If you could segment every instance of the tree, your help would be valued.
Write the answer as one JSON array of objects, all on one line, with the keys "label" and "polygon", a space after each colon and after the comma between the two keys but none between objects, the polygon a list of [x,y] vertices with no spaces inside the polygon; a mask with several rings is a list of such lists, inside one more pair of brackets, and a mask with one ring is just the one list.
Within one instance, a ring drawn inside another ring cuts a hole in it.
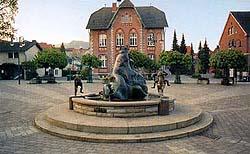
[{"label": "tree", "polygon": [[198,51],[201,51],[202,48],[201,41],[199,43]]},{"label": "tree", "polygon": [[156,60],[154,60],[150,59],[147,55],[142,52],[136,51],[131,51],[129,54],[130,59],[132,60],[131,65],[136,69],[140,69],[138,68],[144,69],[150,72],[150,73],[155,70],[159,69],[160,67]]},{"label": "tree", "polygon": [[26,78],[24,79],[28,80],[33,78],[37,76],[38,75],[36,71],[36,70],[38,67],[37,63],[35,62],[37,61],[32,60],[34,61],[26,61],[21,63],[22,67],[25,71]]},{"label": "tree", "polygon": [[166,66],[170,66],[171,69],[175,75],[175,83],[179,84],[181,83],[180,74],[183,70],[184,69],[190,69],[191,65],[191,56],[182,54],[177,51],[165,51],[161,53],[160,58],[160,64]]},{"label": "tree", "polygon": [[219,51],[213,55],[211,56],[210,61],[210,66],[214,67],[216,69],[223,69],[224,73],[223,83],[224,83],[227,85],[229,85],[229,70],[230,68],[238,70],[244,69],[247,65],[246,59],[243,53],[237,50],[229,49],[227,50]]},{"label": "tree", "polygon": [[191,65],[192,63],[191,68],[191,74],[194,74],[195,72],[195,65],[194,54],[193,45],[191,42],[191,50],[190,48],[191,51],[191,55],[190,53],[191,59]]},{"label": "tree", "polygon": [[9,38],[13,36],[14,36],[14,31],[15,31],[13,26],[14,26],[15,17],[18,9],[18,0],[1,0],[0,3],[0,40],[3,39]]},{"label": "tree", "polygon": [[205,72],[206,74],[209,68],[209,58],[210,54],[209,56],[210,49],[208,47],[206,39],[205,41],[204,46],[200,51],[199,49],[198,56],[198,57],[200,61],[201,69],[201,73],[205,74]]},{"label": "tree", "polygon": [[181,52],[179,53],[186,54],[187,50],[185,42],[184,34],[182,34],[182,39],[179,51]]},{"label": "tree", "polygon": [[64,44],[63,42],[60,47],[60,51],[65,53],[66,51]]},{"label": "tree", "polygon": [[94,55],[88,54],[85,55],[83,55],[81,60],[82,64],[83,65],[87,66],[88,72],[88,82],[91,83],[93,82],[92,77],[92,68],[97,68],[101,66],[102,63],[103,62]]},{"label": "tree", "polygon": [[176,33],[176,31],[174,31],[173,43],[172,47],[172,51],[179,51],[179,47],[177,38]]},{"label": "tree", "polygon": [[60,52],[60,50],[58,49],[52,48],[48,48],[50,49],[46,49],[43,51],[38,53],[38,54],[35,58],[36,63],[37,63],[39,68],[45,68],[45,72],[47,67],[48,68],[50,67],[53,71],[53,69],[58,68],[62,69],[66,67],[67,65],[67,57],[65,53]]},{"label": "tree", "polygon": [[38,67],[37,63],[35,62],[37,61],[26,61],[21,63],[23,69],[32,71],[36,71],[36,70]]}]

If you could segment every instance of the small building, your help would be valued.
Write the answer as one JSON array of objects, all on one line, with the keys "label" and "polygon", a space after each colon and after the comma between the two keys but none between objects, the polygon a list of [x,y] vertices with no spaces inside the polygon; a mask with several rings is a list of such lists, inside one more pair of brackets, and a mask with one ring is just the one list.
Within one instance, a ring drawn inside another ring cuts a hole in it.
[{"label": "small building", "polygon": [[[29,61],[33,60],[36,54],[37,56],[38,52],[42,51],[42,49],[39,45],[34,39],[32,42],[26,41],[24,42],[24,46],[20,47],[20,43],[18,42],[14,42],[13,44],[9,43],[11,42],[5,41],[0,42],[0,74],[1,78],[8,79],[15,79],[18,75],[18,64],[21,64],[22,62]],[[24,74],[22,68],[20,73],[23,75]],[[23,76],[24,78],[26,77],[24,76]],[[19,58],[19,63],[18,61]]]},{"label": "small building", "polygon": [[122,46],[127,46],[131,50],[135,50],[143,52],[151,58],[154,59],[158,59],[160,54],[165,48],[165,29],[168,25],[165,14],[164,12],[153,6],[135,7],[133,3],[129,0],[125,0],[117,7],[117,3],[113,3],[111,7],[104,7],[94,12],[90,17],[86,28],[90,30],[89,34],[90,52],[100,58],[103,63],[100,69],[95,69],[93,74],[97,74],[100,76],[104,76],[110,73],[112,70],[116,57]]},{"label": "small building", "polygon": [[250,67],[250,11],[231,11],[229,14],[228,18],[226,23],[222,34],[219,42],[219,46],[220,50],[230,49],[228,48],[230,48],[239,50],[243,52],[248,60],[248,67]]}]

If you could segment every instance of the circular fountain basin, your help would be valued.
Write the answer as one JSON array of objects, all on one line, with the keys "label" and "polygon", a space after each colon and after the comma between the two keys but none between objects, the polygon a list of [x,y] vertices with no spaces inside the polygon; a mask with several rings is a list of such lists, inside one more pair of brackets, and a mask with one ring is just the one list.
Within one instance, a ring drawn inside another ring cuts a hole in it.
[{"label": "circular fountain basin", "polygon": [[[158,106],[161,101],[161,99],[156,97],[151,96],[148,100],[136,101],[110,101],[96,100],[80,98],[72,98],[73,108],[74,111],[85,115],[103,117],[123,118],[134,117],[141,117],[158,115]],[[173,111],[174,109],[174,100],[168,99],[169,107],[169,112]]]}]

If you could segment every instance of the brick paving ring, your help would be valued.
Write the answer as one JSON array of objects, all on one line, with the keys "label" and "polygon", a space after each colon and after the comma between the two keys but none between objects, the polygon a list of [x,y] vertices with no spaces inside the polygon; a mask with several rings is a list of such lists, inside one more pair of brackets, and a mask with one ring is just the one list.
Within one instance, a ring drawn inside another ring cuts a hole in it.
[{"label": "brick paving ring", "polygon": [[209,113],[205,112],[198,108],[178,103],[174,105],[174,101],[170,101],[169,110],[171,111],[169,115],[159,115],[160,99],[138,101],[120,102],[115,102],[92,100],[81,98],[72,98],[73,111],[69,109],[68,103],[55,106],[39,114],[35,118],[35,126],[41,130],[47,133],[64,138],[83,141],[100,142],[122,143],[129,142],[148,142],[179,138],[194,135],[202,132],[209,128],[213,121],[213,117]]}]

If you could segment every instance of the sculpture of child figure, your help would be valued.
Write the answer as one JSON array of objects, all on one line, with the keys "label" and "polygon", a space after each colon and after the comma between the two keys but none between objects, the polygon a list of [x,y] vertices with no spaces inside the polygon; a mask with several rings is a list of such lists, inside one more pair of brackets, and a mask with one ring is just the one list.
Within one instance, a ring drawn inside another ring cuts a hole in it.
[{"label": "sculpture of child figure", "polygon": [[78,87],[79,85],[80,87],[80,93],[83,93],[83,85],[81,80],[79,76],[77,75],[74,80],[75,92],[75,97],[77,95]]},{"label": "sculpture of child figure", "polygon": [[103,94],[102,92],[103,98],[106,100],[111,98],[109,97],[113,94],[116,87],[115,78],[114,76],[110,76],[106,78],[108,79],[107,80],[108,82],[104,85],[103,90]]}]

